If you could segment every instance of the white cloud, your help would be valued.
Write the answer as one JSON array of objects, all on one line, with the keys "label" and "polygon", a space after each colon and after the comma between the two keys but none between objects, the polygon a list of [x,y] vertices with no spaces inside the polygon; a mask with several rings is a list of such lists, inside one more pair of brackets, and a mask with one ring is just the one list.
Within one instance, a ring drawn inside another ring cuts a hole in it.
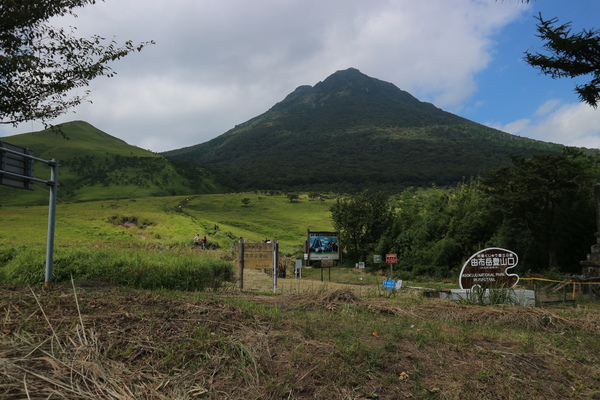
[{"label": "white cloud", "polygon": [[526,118],[514,121],[504,125],[492,122],[487,125],[506,132],[548,142],[559,143],[569,146],[600,149],[600,110],[595,109],[584,103],[577,103],[561,104],[557,99],[552,99],[541,105],[531,119]]},{"label": "white cloud", "polygon": [[373,77],[391,82],[422,100],[432,102],[440,107],[459,107],[476,89],[475,76],[491,63],[495,36],[504,26],[517,19],[529,8],[525,5],[509,6],[493,0],[369,0],[252,0],[180,0],[173,2],[162,0],[107,0],[78,11],[79,18],[60,22],[79,26],[78,32],[85,36],[96,33],[110,37],[115,34],[117,42],[155,40],[156,44],[114,63],[117,76],[111,79],[99,79],[93,82],[92,104],[79,107],[76,115],[68,114],[55,122],[83,119],[103,130],[132,144],[159,152],[208,141],[240,123],[264,112],[300,85],[314,85],[337,70],[354,67]]},{"label": "white cloud", "polygon": [[536,110],[534,115],[537,116],[543,116],[547,115],[553,111],[558,107],[560,106],[560,100],[556,99],[550,99],[543,104]]},{"label": "white cloud", "polygon": [[563,104],[545,118],[539,121],[526,130],[524,134],[529,137],[533,138],[572,146],[594,148],[600,148],[600,110],[595,109],[584,103]]},{"label": "white cloud", "polygon": [[530,126],[532,120],[526,118],[511,122],[505,125],[500,124],[496,122],[488,122],[484,124],[486,125],[499,130],[516,135],[519,135]]}]

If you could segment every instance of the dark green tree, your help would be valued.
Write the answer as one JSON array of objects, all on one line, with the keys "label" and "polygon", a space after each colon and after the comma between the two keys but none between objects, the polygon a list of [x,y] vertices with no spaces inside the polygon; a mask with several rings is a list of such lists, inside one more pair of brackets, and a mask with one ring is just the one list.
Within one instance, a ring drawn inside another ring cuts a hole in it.
[{"label": "dark green tree", "polygon": [[537,270],[552,268],[567,271],[575,271],[579,269],[579,261],[584,259],[592,241],[595,224],[593,202],[594,160],[573,149],[566,149],[563,154],[535,155],[530,159],[519,156],[512,156],[512,165],[493,171],[484,183],[497,218],[503,221],[495,239],[502,245],[516,251],[528,269]]},{"label": "dark green tree", "polygon": [[541,72],[554,78],[588,76],[592,77],[589,82],[575,87],[581,101],[596,108],[600,97],[600,31],[592,29],[576,33],[571,33],[571,23],[559,24],[557,17],[549,20],[544,20],[541,14],[536,18],[540,21],[537,26],[538,36],[545,42],[543,48],[548,51],[549,55],[538,53],[525,52],[525,59],[531,66],[539,68]]},{"label": "dark green tree", "polygon": [[115,73],[109,66],[110,62],[117,60],[136,50],[140,50],[150,42],[135,45],[129,40],[119,47],[114,40],[108,41],[99,36],[95,35],[88,39],[75,37],[72,31],[53,27],[48,23],[51,18],[68,14],[75,15],[73,9],[94,4],[96,0],[29,0],[27,1],[3,1],[0,5],[0,123],[16,125],[24,121],[37,120],[44,124],[79,104],[87,98],[89,90],[80,95],[67,93],[73,89],[86,87],[92,79],[101,76],[112,77]]},{"label": "dark green tree", "polygon": [[393,207],[389,203],[389,199],[387,195],[381,192],[366,191],[354,197],[350,198],[338,199],[330,209],[335,229],[340,232],[340,241],[348,256],[350,262],[365,261],[368,254],[374,250],[376,244],[390,226],[394,213]]},{"label": "dark green tree", "polygon": [[299,201],[300,197],[299,194],[295,193],[289,193],[285,196],[289,199],[290,202],[295,202]]},{"label": "dark green tree", "polygon": [[439,278],[447,277],[459,269],[467,258],[475,252],[488,246],[497,226],[496,222],[489,213],[490,205],[481,185],[476,179],[468,183],[462,183],[452,188],[443,188],[434,187],[427,190],[405,190],[397,199],[397,211],[391,228],[378,244],[376,252],[380,253],[389,252],[398,254],[398,267],[397,272],[407,279],[417,275],[426,275]]}]

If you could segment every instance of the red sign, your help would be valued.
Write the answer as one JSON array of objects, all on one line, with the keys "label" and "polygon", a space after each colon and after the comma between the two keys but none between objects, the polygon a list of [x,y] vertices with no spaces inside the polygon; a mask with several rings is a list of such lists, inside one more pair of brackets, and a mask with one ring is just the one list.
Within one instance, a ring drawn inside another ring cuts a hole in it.
[{"label": "red sign", "polygon": [[390,264],[394,264],[397,263],[397,254],[386,254],[386,263]]}]

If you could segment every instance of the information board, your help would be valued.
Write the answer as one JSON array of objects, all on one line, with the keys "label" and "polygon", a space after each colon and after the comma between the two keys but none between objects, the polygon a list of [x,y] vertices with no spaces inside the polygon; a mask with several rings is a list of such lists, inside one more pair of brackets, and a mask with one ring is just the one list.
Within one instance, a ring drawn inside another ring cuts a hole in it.
[{"label": "information board", "polygon": [[397,263],[397,254],[386,254],[386,263],[390,264],[394,264]]},{"label": "information board", "polygon": [[310,260],[324,260],[328,259],[333,260],[340,260],[340,252],[338,234],[337,232],[332,232],[312,231],[308,230],[309,256]]},{"label": "information board", "polygon": [[515,286],[519,280],[518,274],[509,274],[507,270],[515,267],[518,262],[518,256],[512,251],[500,248],[487,248],[476,253],[470,257],[464,265],[462,269],[459,277],[461,289],[470,289],[474,286],[479,286],[483,288],[509,288]]},{"label": "information board", "polygon": [[273,243],[244,243],[244,268],[253,269],[273,269]]}]

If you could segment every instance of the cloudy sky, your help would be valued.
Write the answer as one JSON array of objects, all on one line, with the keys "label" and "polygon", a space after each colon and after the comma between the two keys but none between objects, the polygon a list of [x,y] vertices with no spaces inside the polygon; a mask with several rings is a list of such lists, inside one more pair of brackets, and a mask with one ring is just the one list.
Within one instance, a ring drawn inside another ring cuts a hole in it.
[{"label": "cloudy sky", "polygon": [[[423,101],[428,101],[449,112],[518,135],[566,145],[600,148],[600,111],[581,103],[573,90],[575,82],[569,79],[552,80],[523,62],[523,52],[542,50],[540,41],[536,36],[536,16],[541,12],[546,20],[557,16],[560,22],[572,22],[574,32],[593,28],[600,29],[600,2],[596,0],[532,0],[529,5],[516,0],[107,0],[77,11],[78,19],[67,17],[55,20],[55,24],[77,27],[77,35],[98,34],[121,42],[154,40],[156,44],[112,64],[117,74],[114,78],[98,78],[91,83],[91,100],[52,123],[82,120],[133,145],[157,152],[203,143],[264,112],[300,85],[315,85],[336,71],[353,67],[370,76],[392,83]],[[16,128],[0,125],[0,137],[42,129],[37,123],[25,123]]]}]

